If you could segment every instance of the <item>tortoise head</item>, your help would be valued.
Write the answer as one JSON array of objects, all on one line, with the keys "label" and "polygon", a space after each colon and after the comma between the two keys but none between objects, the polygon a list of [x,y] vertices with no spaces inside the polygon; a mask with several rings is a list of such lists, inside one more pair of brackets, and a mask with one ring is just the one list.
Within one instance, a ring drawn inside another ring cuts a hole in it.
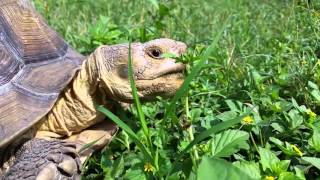
[{"label": "tortoise head", "polygon": [[[162,55],[167,54],[171,54],[176,56],[180,56],[185,52],[187,47],[184,43],[177,41],[163,38],[154,40],[144,43],[131,43],[131,56],[133,73],[139,96],[142,100],[147,101],[153,100],[156,96],[167,97],[172,97],[183,82],[183,72],[185,68],[184,64],[175,62],[175,59]],[[95,58],[99,73],[100,85],[107,95],[109,97],[117,101],[126,102],[132,102],[133,98],[128,75],[128,64],[129,44],[120,44],[122,45],[104,46],[100,46],[94,53]]]}]

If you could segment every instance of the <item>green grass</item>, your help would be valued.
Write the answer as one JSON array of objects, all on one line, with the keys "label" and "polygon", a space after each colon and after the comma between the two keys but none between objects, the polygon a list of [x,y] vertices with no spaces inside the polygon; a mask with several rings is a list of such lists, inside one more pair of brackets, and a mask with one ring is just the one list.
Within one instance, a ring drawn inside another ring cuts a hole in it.
[{"label": "green grass", "polygon": [[[217,178],[223,174],[232,179],[240,179],[244,177],[255,179],[262,179],[273,176],[277,179],[314,179],[320,176],[320,116],[320,71],[320,1],[294,0],[255,0],[217,0],[195,1],[188,0],[170,1],[94,0],[34,0],[35,5],[53,27],[74,47],[80,52],[88,54],[101,44],[113,44],[130,41],[146,41],[160,37],[168,37],[186,42],[189,47],[188,53],[180,60],[186,63],[190,79],[173,100],[164,100],[160,98],[158,102],[143,104],[138,114],[133,106],[129,112],[115,112],[121,122],[126,122],[124,130],[120,131],[109,147],[101,152],[97,152],[87,163],[84,179],[118,178],[125,179],[190,179],[210,177]],[[216,38],[222,29],[221,36],[215,45]],[[144,165],[148,165],[151,172],[145,171]],[[243,116],[246,116],[249,123],[243,122]],[[212,44],[217,46],[211,50]]]}]

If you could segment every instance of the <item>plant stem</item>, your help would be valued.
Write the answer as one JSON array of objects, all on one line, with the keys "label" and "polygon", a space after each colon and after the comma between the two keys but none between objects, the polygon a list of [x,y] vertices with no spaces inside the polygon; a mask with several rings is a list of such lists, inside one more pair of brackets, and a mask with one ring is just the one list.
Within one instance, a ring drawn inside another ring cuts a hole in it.
[{"label": "plant stem", "polygon": [[[188,129],[188,133],[190,142],[194,140],[193,129],[192,122],[192,118],[191,120],[189,109],[188,96],[186,96],[185,101],[185,108],[187,119],[190,123],[190,127]],[[191,152],[190,153],[192,161],[194,167],[197,168],[198,166],[197,162],[198,162],[199,157],[197,149],[194,147],[193,147]]]},{"label": "plant stem", "polygon": [[250,138],[257,152],[259,152],[258,149],[258,148],[253,137],[251,132],[249,132],[250,136]]},{"label": "plant stem", "polygon": [[264,143],[261,129],[259,129],[259,134],[261,146],[265,147],[264,146]]}]

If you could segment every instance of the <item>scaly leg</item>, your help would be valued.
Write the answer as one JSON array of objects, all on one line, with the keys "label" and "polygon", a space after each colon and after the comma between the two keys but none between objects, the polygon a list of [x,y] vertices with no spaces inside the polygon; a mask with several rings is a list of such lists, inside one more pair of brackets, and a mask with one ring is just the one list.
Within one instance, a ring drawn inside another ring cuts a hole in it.
[{"label": "scaly leg", "polygon": [[77,153],[75,144],[59,140],[49,140],[39,139],[35,138],[25,143],[18,151],[15,156],[16,156],[15,163],[10,167],[9,172],[5,174],[4,179],[12,180],[23,179],[49,180],[60,179],[80,179],[80,169],[81,164]]},{"label": "scaly leg", "polygon": [[[16,158],[13,165],[10,167],[8,172],[4,175],[4,179],[13,179],[11,180],[24,179],[49,180],[62,179],[80,179],[81,171],[81,166],[86,159],[95,151],[102,148],[110,142],[117,130],[117,126],[110,122],[104,121],[100,123],[66,139],[62,140],[52,139],[43,139],[35,138],[25,143],[18,151],[15,156]],[[80,152],[78,151],[81,149],[87,144],[97,140],[97,142],[91,146]]]},{"label": "scaly leg", "polygon": [[[103,121],[79,133],[71,136],[66,139],[67,141],[76,142],[77,144],[77,150],[79,153],[81,163],[84,163],[88,157],[90,157],[93,152],[101,149],[110,143],[113,137],[116,133],[118,129],[118,128],[113,122],[107,121]],[[86,144],[92,143],[93,142],[95,143],[93,144],[87,148],[86,148],[80,152],[79,151],[84,148]]]}]

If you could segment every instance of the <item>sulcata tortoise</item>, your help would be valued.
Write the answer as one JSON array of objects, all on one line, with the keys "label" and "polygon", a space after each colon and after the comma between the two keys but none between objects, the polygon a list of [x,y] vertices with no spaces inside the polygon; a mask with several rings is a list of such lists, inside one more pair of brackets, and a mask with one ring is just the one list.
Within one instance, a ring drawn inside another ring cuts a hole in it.
[{"label": "sulcata tortoise", "polygon": [[[92,152],[105,146],[111,140],[117,129],[116,125],[109,121],[105,120],[103,115],[95,109],[95,104],[101,104],[110,109],[119,103],[130,103],[133,99],[128,78],[128,44],[122,44],[109,46],[105,45],[99,47],[90,55],[86,57],[78,53],[73,49],[47,25],[43,18],[36,12],[29,0],[0,0],[0,179],[79,179],[81,174],[81,164],[90,156]],[[186,68],[182,63],[176,63],[174,59],[162,57],[162,53],[170,53],[179,56],[186,51],[186,44],[174,40],[162,38],[143,43],[131,43],[134,76],[139,96],[144,101],[154,100],[156,96],[169,97],[173,95],[183,82],[182,71]],[[83,151],[79,151],[83,145],[98,140],[93,146]]]}]

